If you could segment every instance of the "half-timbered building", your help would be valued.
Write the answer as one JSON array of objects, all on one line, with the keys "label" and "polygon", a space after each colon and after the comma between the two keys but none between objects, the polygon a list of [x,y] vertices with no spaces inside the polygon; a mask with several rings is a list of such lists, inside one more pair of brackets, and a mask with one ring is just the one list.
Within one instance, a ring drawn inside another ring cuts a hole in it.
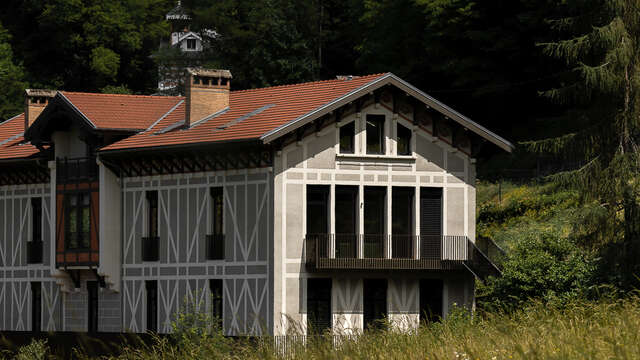
[{"label": "half-timbered building", "polygon": [[27,89],[24,112],[0,124],[0,331],[170,332],[172,317],[188,303],[220,320],[227,335],[325,331],[347,335],[380,325],[381,317],[404,329],[446,315],[453,305],[474,307],[474,281],[499,272],[475,245],[475,155],[484,142],[511,152],[512,144],[390,73],[248,90],[231,91],[232,74],[225,70],[188,69],[185,97],[96,94]]}]

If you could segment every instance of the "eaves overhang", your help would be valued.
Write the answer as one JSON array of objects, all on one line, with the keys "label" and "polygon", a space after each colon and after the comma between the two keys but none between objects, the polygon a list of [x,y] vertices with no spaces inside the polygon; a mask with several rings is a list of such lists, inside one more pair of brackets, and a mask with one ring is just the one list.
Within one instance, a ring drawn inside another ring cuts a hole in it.
[{"label": "eaves overhang", "polygon": [[297,129],[314,120],[356,100],[362,96],[381,88],[384,86],[391,84],[455,121],[465,128],[471,131],[502,149],[508,152],[512,152],[515,148],[512,143],[489,130],[441,102],[420,90],[392,73],[388,73],[308,113],[301,116],[294,120],[264,134],[259,138],[265,143],[269,143],[286,134]]}]

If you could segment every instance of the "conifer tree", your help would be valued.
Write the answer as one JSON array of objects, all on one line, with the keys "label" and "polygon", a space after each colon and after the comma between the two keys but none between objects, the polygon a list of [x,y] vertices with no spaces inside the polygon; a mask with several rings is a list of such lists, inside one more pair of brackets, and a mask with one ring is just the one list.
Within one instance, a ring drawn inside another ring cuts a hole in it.
[{"label": "conifer tree", "polygon": [[566,160],[579,161],[582,165],[575,170],[556,174],[551,178],[558,183],[579,190],[583,201],[597,204],[597,216],[585,216],[582,226],[594,229],[592,240],[597,239],[607,245],[600,247],[605,256],[609,278],[624,287],[634,286],[640,269],[640,209],[638,201],[640,194],[640,158],[638,152],[640,137],[640,0],[568,0],[565,5],[565,17],[550,22],[563,40],[541,44],[545,53],[566,63],[568,71],[555,88],[544,91],[543,95],[555,102],[571,105],[566,119],[577,124],[575,131],[563,136],[525,143],[528,148],[535,152],[555,155]]}]

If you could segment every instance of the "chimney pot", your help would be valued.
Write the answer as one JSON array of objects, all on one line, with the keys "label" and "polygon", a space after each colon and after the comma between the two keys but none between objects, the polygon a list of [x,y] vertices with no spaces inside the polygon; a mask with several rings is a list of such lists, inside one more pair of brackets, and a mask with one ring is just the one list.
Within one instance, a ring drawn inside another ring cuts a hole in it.
[{"label": "chimney pot", "polygon": [[230,70],[222,70],[198,68],[187,68],[187,75],[185,83],[186,107],[186,120],[185,127],[189,127],[194,123],[222,110],[229,107],[230,81],[232,77]]}]

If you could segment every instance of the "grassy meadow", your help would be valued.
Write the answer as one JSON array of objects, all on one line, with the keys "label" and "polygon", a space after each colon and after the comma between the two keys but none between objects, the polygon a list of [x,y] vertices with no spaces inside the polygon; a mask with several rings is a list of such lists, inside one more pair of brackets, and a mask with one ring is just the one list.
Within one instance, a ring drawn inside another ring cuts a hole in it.
[{"label": "grassy meadow", "polygon": [[[108,359],[192,359],[196,360],[219,359],[402,359],[500,360],[505,359],[637,359],[640,355],[640,298],[632,297],[625,300],[590,302],[578,301],[558,307],[535,303],[509,314],[477,314],[474,318],[459,311],[444,322],[422,327],[413,334],[404,334],[391,331],[372,333],[354,340],[345,341],[335,347],[330,337],[320,337],[309,341],[306,347],[294,345],[284,354],[276,349],[270,341],[244,340],[231,340],[201,328],[184,327],[170,338],[158,338],[148,347],[124,348],[121,354]],[[16,354],[4,353],[6,359],[45,359],[49,356],[46,343],[33,343]],[[79,353],[79,358],[88,358]]]}]

